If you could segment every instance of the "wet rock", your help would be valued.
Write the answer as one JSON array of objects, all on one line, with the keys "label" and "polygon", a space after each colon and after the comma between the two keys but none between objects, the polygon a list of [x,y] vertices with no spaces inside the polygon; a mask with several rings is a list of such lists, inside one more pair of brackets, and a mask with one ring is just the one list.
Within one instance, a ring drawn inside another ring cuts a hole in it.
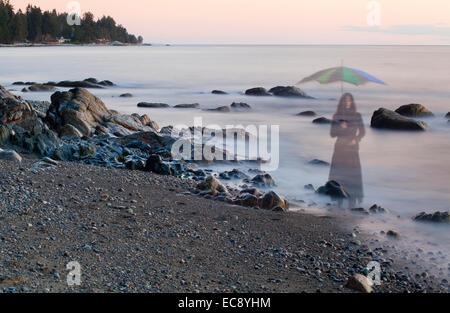
[{"label": "wet rock", "polygon": [[44,84],[35,84],[28,87],[22,89],[22,92],[32,92],[49,91],[53,91],[57,89],[53,86]]},{"label": "wet rock", "polygon": [[225,95],[228,94],[224,91],[220,90],[214,90],[210,93],[218,95]]},{"label": "wet rock", "polygon": [[145,169],[146,161],[144,158],[133,155],[128,155],[130,156],[126,156],[124,160],[125,167],[131,170],[143,170]]},{"label": "wet rock", "polygon": [[169,106],[168,104],[164,103],[153,103],[145,102],[141,102],[137,104],[138,107],[147,108],[168,108]]},{"label": "wet rock", "polygon": [[228,180],[233,179],[245,179],[249,177],[244,173],[241,171],[237,169],[234,169],[230,171],[225,171],[219,174],[220,178]]},{"label": "wet rock", "polygon": [[174,108],[199,108],[200,106],[200,104],[198,103],[194,103],[190,104],[179,104],[174,106]]},{"label": "wet rock", "polygon": [[408,105],[403,105],[396,109],[395,112],[401,115],[411,117],[426,117],[433,116],[433,113],[427,109],[427,108],[420,104],[406,104]]},{"label": "wet rock", "polygon": [[243,206],[248,207],[253,207],[258,206],[258,197],[255,196],[250,194],[246,194],[240,199],[241,203],[239,203]]},{"label": "wet rock", "polygon": [[242,195],[248,194],[253,195],[257,197],[260,196],[261,193],[260,192],[257,188],[247,188],[242,190],[241,190],[239,194]]},{"label": "wet rock", "polygon": [[375,214],[383,213],[387,213],[388,211],[388,210],[376,204],[375,204],[369,208],[369,212]]},{"label": "wet rock", "polygon": [[301,116],[309,116],[314,117],[312,116],[317,116],[317,113],[313,111],[304,111],[299,113],[296,115]]},{"label": "wet rock", "polygon": [[282,199],[278,194],[273,191],[268,191],[260,198],[258,202],[260,208],[265,209],[271,210],[277,207],[279,207],[283,209],[287,209],[289,208],[289,204],[287,200]]},{"label": "wet rock", "polygon": [[354,274],[353,276],[349,277],[345,285],[345,287],[351,289],[365,293],[371,293],[373,289],[367,277],[363,275],[359,274]]},{"label": "wet rock", "polygon": [[230,112],[230,107],[228,106],[222,106],[212,109],[207,109],[207,111],[211,111],[224,112]]},{"label": "wet rock", "polygon": [[206,179],[198,184],[197,185],[197,189],[202,190],[209,190],[211,189],[216,190],[219,192],[221,192],[228,193],[228,189],[218,180],[214,177],[210,175],[206,177]]},{"label": "wet rock", "polygon": [[401,236],[398,233],[392,230],[388,230],[386,233],[387,236],[393,238],[398,238]]},{"label": "wet rock", "polygon": [[18,162],[20,163],[22,160],[22,158],[16,151],[12,150],[4,150],[0,149],[0,160],[4,160]]},{"label": "wet rock", "polygon": [[118,97],[124,97],[129,98],[134,96],[130,93],[125,93],[123,94],[122,94]]},{"label": "wet rock", "polygon": [[320,117],[315,119],[311,122],[313,123],[318,124],[331,124],[332,121],[329,119],[324,117]]},{"label": "wet rock", "polygon": [[450,119],[450,112],[448,112],[445,116],[445,117]]},{"label": "wet rock", "polygon": [[371,121],[371,127],[376,128],[398,130],[421,131],[426,131],[427,127],[426,123],[409,118],[401,115],[395,112],[384,108],[381,108],[374,112]]},{"label": "wet rock", "polygon": [[253,177],[250,182],[254,184],[260,186],[267,187],[276,186],[275,181],[271,175],[267,173],[263,173],[265,174],[259,174]]},{"label": "wet rock", "polygon": [[264,88],[262,87],[257,87],[246,90],[245,93],[246,95],[257,96],[271,96],[271,94],[267,92],[268,91]]},{"label": "wet rock", "polygon": [[311,97],[307,95],[304,91],[297,87],[293,86],[278,86],[270,89],[269,92],[276,96],[285,97],[290,97],[307,98],[311,98]]},{"label": "wet rock", "polygon": [[438,211],[429,214],[425,212],[422,212],[413,217],[414,222],[415,221],[422,222],[445,223],[450,223],[450,216],[448,211],[444,212],[445,211]]},{"label": "wet rock", "polygon": [[251,106],[246,103],[240,102],[238,103],[234,102],[229,106],[233,109],[240,110],[247,110],[251,109]]},{"label": "wet rock", "polygon": [[320,194],[327,195],[333,198],[338,198],[336,199],[343,198],[347,198],[349,197],[343,186],[337,182],[332,180],[333,181],[328,181],[325,185],[318,188],[316,192]]},{"label": "wet rock", "polygon": [[322,160],[316,159],[314,159],[308,162],[308,164],[312,165],[324,166],[328,166],[331,164],[327,162]]}]

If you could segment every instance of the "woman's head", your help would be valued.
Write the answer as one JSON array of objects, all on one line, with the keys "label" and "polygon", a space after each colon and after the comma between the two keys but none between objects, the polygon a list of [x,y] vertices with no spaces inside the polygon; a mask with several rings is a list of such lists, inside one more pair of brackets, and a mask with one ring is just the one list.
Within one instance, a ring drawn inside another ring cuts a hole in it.
[{"label": "woman's head", "polygon": [[352,94],[348,93],[345,93],[341,98],[339,102],[337,110],[337,114],[353,114],[357,112],[356,107],[356,105]]}]

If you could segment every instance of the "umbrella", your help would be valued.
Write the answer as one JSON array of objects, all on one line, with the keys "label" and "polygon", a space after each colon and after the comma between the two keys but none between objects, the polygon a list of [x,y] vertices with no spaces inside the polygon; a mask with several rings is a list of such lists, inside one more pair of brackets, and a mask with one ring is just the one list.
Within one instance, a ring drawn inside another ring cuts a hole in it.
[{"label": "umbrella", "polygon": [[342,82],[350,83],[357,86],[370,82],[386,85],[386,83],[371,75],[363,71],[355,69],[342,66],[333,68],[325,69],[305,78],[296,84],[299,84],[311,81],[316,81],[322,84],[326,84],[341,81],[341,92],[343,88]]}]

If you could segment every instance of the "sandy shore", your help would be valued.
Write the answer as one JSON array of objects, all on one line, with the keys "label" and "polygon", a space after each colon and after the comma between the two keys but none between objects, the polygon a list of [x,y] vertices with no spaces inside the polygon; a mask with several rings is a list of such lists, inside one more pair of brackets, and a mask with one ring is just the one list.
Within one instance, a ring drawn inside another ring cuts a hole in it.
[{"label": "sandy shore", "polygon": [[[195,182],[174,177],[161,176],[147,172],[111,169],[63,161],[52,167],[36,164],[39,160],[29,155],[20,164],[0,160],[1,191],[0,196],[0,291],[9,292],[272,292],[353,292],[343,286],[350,275],[363,269],[379,252],[368,248],[364,238],[355,239],[348,220],[331,216],[316,216],[293,212],[283,213],[245,208],[202,198],[189,193]],[[375,287],[375,292],[434,292],[447,291],[430,279],[419,278],[403,272],[391,261],[382,263],[382,285]],[[81,286],[68,287],[66,280],[67,274],[66,263],[77,260],[81,265]]]}]

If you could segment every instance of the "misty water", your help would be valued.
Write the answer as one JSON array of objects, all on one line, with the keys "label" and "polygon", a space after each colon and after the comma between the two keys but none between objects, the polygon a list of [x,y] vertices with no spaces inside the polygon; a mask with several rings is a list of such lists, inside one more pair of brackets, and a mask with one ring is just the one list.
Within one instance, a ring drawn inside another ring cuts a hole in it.
[{"label": "misty water", "polygon": [[[366,135],[359,144],[365,197],[361,206],[368,208],[375,203],[389,209],[390,213],[382,216],[370,216],[358,220],[359,227],[373,233],[383,241],[380,230],[396,229],[413,247],[422,247],[429,250],[438,249],[449,255],[450,234],[448,225],[430,225],[413,222],[410,218],[420,212],[448,211],[450,199],[450,124],[444,116],[450,109],[450,47],[446,46],[163,46],[141,47],[71,47],[0,48],[0,84],[31,100],[49,100],[51,92],[21,93],[19,87],[10,85],[15,81],[34,81],[39,82],[83,79],[89,77],[112,80],[117,87],[90,91],[101,98],[109,108],[125,113],[146,113],[161,126],[180,124],[192,125],[195,117],[202,116],[203,124],[234,125],[280,125],[280,161],[278,169],[270,173],[278,184],[274,189],[305,210],[324,212],[330,199],[318,196],[304,188],[304,184],[313,184],[316,188],[328,181],[329,167],[307,164],[312,159],[331,161],[335,139],[331,139],[329,125],[313,125],[311,117],[296,116],[300,111],[313,110],[321,116],[332,118],[341,93],[339,84],[322,85],[310,83],[298,86],[317,100],[273,97],[250,97],[243,94],[246,89],[259,86],[269,88],[279,85],[293,85],[302,78],[324,68],[339,66],[342,60],[346,66],[363,70],[387,82],[387,86],[372,84],[356,87],[345,83],[344,91],[354,94],[358,110],[362,115],[366,129]],[[398,106],[410,103],[421,103],[434,113],[434,117],[423,119],[430,127],[426,132],[401,132],[370,129],[370,121],[373,111],[381,107],[395,110]],[[209,112],[196,109],[149,109],[135,107],[141,101],[166,103],[173,105],[184,103],[200,103],[202,108],[212,108],[237,102],[247,102],[253,109],[248,112]],[[212,95],[212,89],[225,90],[229,95]],[[440,265],[448,268],[448,257],[435,261]],[[133,93],[133,98],[118,98],[124,92]]]}]

